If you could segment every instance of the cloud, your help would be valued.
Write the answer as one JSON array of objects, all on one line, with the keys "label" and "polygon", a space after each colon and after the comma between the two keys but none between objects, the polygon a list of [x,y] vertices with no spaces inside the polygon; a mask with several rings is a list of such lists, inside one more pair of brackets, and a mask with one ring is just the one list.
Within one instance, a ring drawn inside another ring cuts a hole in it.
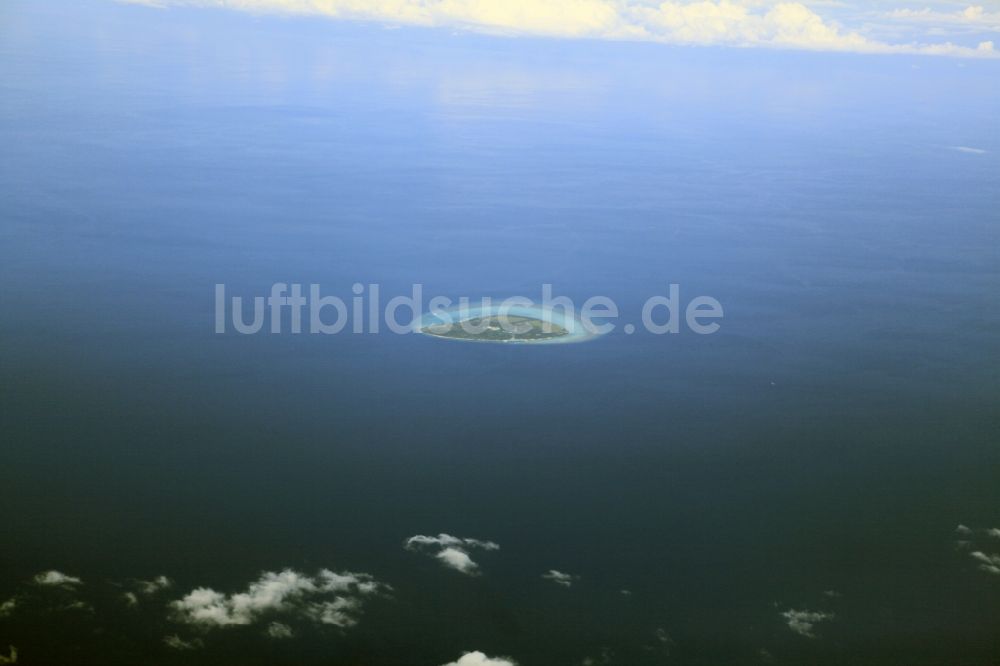
[{"label": "cloud", "polygon": [[494,551],[499,549],[499,545],[494,542],[468,538],[457,537],[443,533],[436,536],[416,535],[407,539],[404,543],[404,548],[411,551],[424,552],[432,555],[446,566],[468,575],[477,575],[479,566],[469,555],[469,551],[475,549],[487,551]]},{"label": "cloud", "polygon": [[1000,555],[996,554],[988,554],[981,551],[975,551],[969,554],[974,559],[979,562],[979,568],[982,570],[995,575],[1000,575]]},{"label": "cloud", "polygon": [[542,575],[542,578],[549,580],[559,585],[566,587],[572,586],[573,582],[579,577],[553,569],[552,569]]},{"label": "cloud", "polygon": [[[967,538],[956,543],[962,548],[970,550],[969,556],[976,562],[980,570],[993,575],[1000,575],[1000,554],[984,552],[982,544],[983,538],[992,540],[1000,538],[1000,528],[973,529],[964,525],[959,525],[955,533]],[[975,551],[971,549],[978,547]]]},{"label": "cloud", "polygon": [[957,25],[967,27],[986,32],[995,31],[1000,32],[1000,11],[987,11],[982,5],[970,5],[964,8],[947,12],[933,9],[927,7],[919,9],[903,8],[890,11],[883,14],[886,18],[907,23],[926,24],[937,26]]},{"label": "cloud", "polygon": [[161,575],[149,580],[139,579],[130,580],[123,584],[123,587],[129,588],[121,595],[128,606],[135,606],[139,605],[140,597],[147,597],[152,596],[162,591],[169,589],[173,586],[173,582],[167,576]]},{"label": "cloud", "polygon": [[[369,21],[400,25],[455,28],[490,33],[571,38],[622,39],[662,42],[670,44],[754,47],[869,53],[901,53],[971,57],[995,57],[993,42],[982,42],[973,47],[947,43],[886,43],[862,35],[863,23],[853,31],[819,15],[805,3],[769,0],[667,0],[662,2],[633,0],[177,0],[157,0],[156,5],[219,7],[257,12],[274,12],[325,16],[332,19]],[[911,23],[918,17],[922,22],[959,21],[958,15],[899,10],[880,15],[886,20]],[[961,20],[989,25],[993,15],[973,6],[961,13]],[[124,0],[148,5],[150,0]]]},{"label": "cloud", "polygon": [[157,625],[164,620],[176,623],[173,629],[161,635],[164,646],[173,650],[184,651],[202,648],[206,633],[221,627],[255,625],[263,636],[273,639],[288,638],[296,634],[295,624],[312,623],[347,628],[356,625],[370,600],[391,592],[391,587],[368,574],[324,569],[309,576],[292,569],[262,572],[244,588],[229,594],[206,587],[198,587],[185,594],[165,598],[165,592],[175,585],[166,575],[145,579],[108,580],[81,586],[80,579],[55,570],[44,571],[24,582],[17,595],[0,603],[0,619],[12,614],[35,623],[70,622],[89,629],[96,642],[109,624],[120,625],[122,601],[130,606],[142,606],[139,617],[157,617]]},{"label": "cloud", "polygon": [[472,548],[477,548],[489,551],[492,550],[497,550],[501,547],[494,542],[469,538],[464,538],[456,537],[443,533],[435,537],[431,536],[419,535],[408,538],[405,543],[405,547],[412,550],[420,546],[450,546]]},{"label": "cloud", "polygon": [[828,621],[834,618],[835,614],[814,611],[790,609],[782,613],[786,621],[789,628],[794,632],[802,636],[809,638],[816,638],[814,631],[814,625],[820,622]]},{"label": "cloud", "polygon": [[647,650],[656,650],[665,656],[669,656],[675,644],[675,642],[667,630],[661,627],[660,627],[655,630],[654,634],[657,642],[657,646],[648,647]]},{"label": "cloud", "polygon": [[436,557],[446,565],[463,573],[472,574],[478,569],[478,565],[474,562],[466,552],[460,549],[452,547],[448,547],[437,553]]},{"label": "cloud", "polygon": [[134,585],[140,593],[147,595],[151,595],[162,590],[169,589],[174,583],[167,577],[162,575],[150,580],[138,580],[134,581]]},{"label": "cloud", "polygon": [[266,632],[269,637],[277,639],[291,638],[294,634],[292,629],[289,625],[279,622],[273,622],[269,624]]},{"label": "cloud", "polygon": [[609,648],[603,647],[599,656],[587,656],[581,661],[582,666],[595,666],[615,663],[615,653]]},{"label": "cloud", "polygon": [[32,577],[18,594],[0,603],[0,620],[15,613],[32,615],[41,612],[47,614],[54,612],[72,612],[95,613],[95,607],[87,601],[78,598],[83,580],[56,570],[48,570],[39,573]]},{"label": "cloud", "polygon": [[185,640],[176,635],[165,636],[163,640],[168,647],[178,650],[191,650],[200,648],[203,645],[200,639]]},{"label": "cloud", "polygon": [[[986,154],[988,151],[984,149],[977,148],[964,146],[954,146],[950,148],[955,151],[970,154]],[[965,527],[960,525],[959,527]],[[971,534],[971,531],[967,533]]]},{"label": "cloud", "polygon": [[359,599],[348,597],[338,597],[332,601],[321,602],[310,606],[307,610],[307,616],[319,623],[323,624],[340,626],[345,628],[356,624],[356,615],[359,611],[361,605]]},{"label": "cloud", "polygon": [[216,627],[252,624],[266,614],[291,614],[324,624],[348,627],[356,623],[361,606],[361,598],[392,589],[367,574],[350,572],[338,573],[323,569],[315,576],[307,576],[289,568],[279,572],[265,572],[243,592],[227,595],[207,587],[197,588],[171,604],[176,621],[206,627]]},{"label": "cloud", "polygon": [[507,657],[489,657],[483,653],[478,651],[463,654],[457,661],[450,662],[441,666],[517,666],[516,662]]},{"label": "cloud", "polygon": [[648,31],[660,41],[702,45],[765,46],[820,50],[873,51],[881,47],[856,33],[843,32],[800,2],[781,2],[764,11],[754,11],[752,7],[738,2],[702,0],[698,2],[664,2],[656,7],[636,7],[632,14],[638,16]]},{"label": "cloud", "polygon": [[79,578],[65,574],[56,570],[49,570],[40,573],[35,576],[33,580],[37,585],[55,586],[70,587],[81,584],[82,580]]}]

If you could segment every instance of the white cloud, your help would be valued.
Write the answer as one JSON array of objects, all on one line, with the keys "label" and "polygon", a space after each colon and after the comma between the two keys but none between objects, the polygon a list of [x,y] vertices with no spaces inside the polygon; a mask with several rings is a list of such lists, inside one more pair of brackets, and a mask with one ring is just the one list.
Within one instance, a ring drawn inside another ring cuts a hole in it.
[{"label": "white cloud", "polygon": [[506,657],[489,657],[483,653],[478,651],[463,654],[458,660],[442,665],[445,666],[517,666],[516,662]]},{"label": "white cloud", "polygon": [[487,551],[494,551],[499,549],[499,545],[494,542],[468,538],[457,537],[443,533],[436,536],[416,535],[407,539],[404,543],[404,547],[408,550],[425,552],[432,555],[445,565],[467,575],[474,575],[478,573],[478,564],[469,556],[469,551],[475,549]]},{"label": "white cloud", "polygon": [[802,636],[809,638],[815,638],[814,625],[820,622],[831,620],[835,617],[834,614],[814,611],[790,609],[782,614],[786,621],[789,628],[794,632]]},{"label": "white cloud", "polygon": [[[1000,554],[985,552],[980,545],[984,536],[987,540],[1000,538],[1000,528],[973,529],[963,525],[959,525],[958,534],[971,538],[956,542],[964,549],[970,549],[969,555],[977,564],[979,569],[993,575],[1000,575]],[[972,550],[977,546],[981,549]]]},{"label": "white cloud", "polygon": [[463,573],[468,574],[473,574],[479,567],[464,550],[452,547],[447,547],[436,554],[436,557],[446,565]]},{"label": "white cloud", "polygon": [[49,570],[38,574],[33,578],[34,582],[40,585],[71,587],[82,583],[82,579],[68,575],[56,570]]},{"label": "white cloud", "polygon": [[11,598],[0,604],[0,618],[9,617],[14,611],[18,603],[16,598]]},{"label": "white cloud", "polygon": [[357,623],[356,614],[360,607],[359,599],[348,597],[337,597],[336,599],[313,604],[307,609],[307,615],[317,622],[347,628]]},{"label": "white cloud", "polygon": [[549,580],[559,585],[569,588],[578,577],[553,569],[552,569],[542,575],[542,578]]},{"label": "white cloud", "polygon": [[[964,146],[953,146],[952,150],[964,153],[971,154],[986,154],[988,151],[984,149],[977,148]],[[971,535],[971,530],[967,533]],[[959,533],[966,534],[965,532],[961,532]]]},{"label": "white cloud", "polygon": [[173,582],[168,577],[161,575],[149,580],[139,579],[128,581],[123,585],[129,589],[123,593],[123,599],[128,606],[137,606],[140,601],[140,597],[146,597],[151,596],[168,589],[173,586]]},{"label": "white cloud", "polygon": [[595,666],[615,663],[615,653],[609,648],[603,647],[599,656],[587,656],[581,661],[582,666]]},{"label": "white cloud", "polygon": [[64,604],[61,607],[62,610],[70,610],[90,613],[94,613],[94,607],[89,603],[79,600],[75,600]]},{"label": "white cloud", "polygon": [[197,588],[171,604],[177,621],[209,627],[252,624],[265,614],[274,613],[295,614],[317,622],[345,627],[353,625],[361,606],[360,598],[391,589],[367,574],[347,572],[337,573],[323,569],[314,578],[289,569],[278,572],[265,572],[243,592],[227,595],[209,588]]},{"label": "white cloud", "polygon": [[631,12],[657,41],[705,45],[766,46],[818,50],[871,51],[883,50],[884,46],[870,41],[856,33],[842,31],[835,25],[828,22],[803,4],[796,2],[781,2],[759,12],[749,5],[728,0],[702,0],[697,2],[664,2],[656,7],[636,7]]},{"label": "white cloud", "polygon": [[192,650],[202,647],[202,643],[200,639],[185,640],[176,635],[165,636],[163,640],[168,647],[179,650]]},{"label": "white cloud", "polygon": [[936,26],[955,24],[983,31],[1000,31],[1000,11],[987,11],[982,5],[970,5],[964,8],[951,11],[941,11],[926,7],[920,9],[904,8],[893,10],[884,14],[886,18],[909,23],[930,24]]},{"label": "white cloud", "polygon": [[[996,56],[992,42],[983,42],[974,47],[949,43],[887,43],[862,35],[863,23],[853,31],[825,18],[802,2],[766,0],[667,0],[663,2],[628,0],[156,0],[156,5],[221,7],[252,11],[320,15],[339,20],[358,20],[432,27],[450,27],[490,33],[519,34],[572,38],[629,39],[677,44],[780,48],[871,53],[903,53],[971,57]],[[989,25],[993,15],[971,6],[959,14],[902,10],[881,14],[885,20],[913,23],[914,19],[925,22],[961,20]],[[150,0],[133,0],[147,5]]]},{"label": "white cloud", "polygon": [[279,639],[289,638],[293,636],[293,630],[289,625],[279,622],[273,622],[268,625],[267,631],[267,635],[272,638]]},{"label": "white cloud", "polygon": [[655,636],[658,643],[658,649],[663,655],[668,656],[675,643],[667,630],[661,627],[660,627],[655,630]]},{"label": "white cloud", "polygon": [[979,568],[982,570],[995,575],[1000,575],[1000,555],[996,554],[988,554],[981,551],[975,551],[969,554],[974,559],[979,562]]},{"label": "white cloud", "polygon": [[420,546],[450,546],[481,549],[489,551],[492,550],[497,550],[501,547],[494,542],[469,538],[462,538],[443,533],[435,537],[431,536],[419,535],[408,538],[405,543],[405,547],[412,550]]},{"label": "white cloud", "polygon": [[159,591],[171,588],[174,583],[167,577],[162,575],[150,580],[139,580],[135,581],[135,586],[140,593],[147,595],[152,595]]}]

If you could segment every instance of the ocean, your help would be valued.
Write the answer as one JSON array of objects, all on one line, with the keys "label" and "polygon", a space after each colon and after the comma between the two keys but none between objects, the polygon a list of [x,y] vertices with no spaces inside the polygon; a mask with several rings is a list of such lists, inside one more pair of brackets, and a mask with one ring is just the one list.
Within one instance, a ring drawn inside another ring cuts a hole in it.
[{"label": "ocean", "polygon": [[[15,645],[22,664],[311,664],[439,666],[475,649],[522,664],[987,664],[1000,660],[1000,579],[979,566],[1000,544],[987,530],[1000,525],[1000,238],[1000,97],[996,62],[518,38],[218,11],[87,2],[12,0],[0,10],[0,552],[0,600],[17,600],[0,622],[0,646]],[[713,335],[613,332],[574,346],[463,344],[415,334],[215,333],[215,284],[244,299],[267,295],[274,283],[316,284],[348,301],[354,284],[378,284],[384,300],[421,285],[425,295],[540,298],[543,284],[578,303],[599,294],[617,303],[621,323],[638,323],[644,301],[679,285],[681,300],[710,295],[725,309]],[[349,622],[319,622],[305,593],[218,627],[186,619],[176,603],[197,588],[239,594],[264,573],[291,569],[311,578],[323,569],[365,573],[391,589],[354,593]],[[498,550],[462,541],[475,570],[449,568],[434,543],[404,548],[409,537],[443,535],[496,543]],[[123,593],[162,574],[171,586],[124,604]],[[81,581],[45,586],[32,577],[51,569]],[[542,576],[552,569],[570,576],[568,586]],[[274,622],[294,635],[275,638]]]}]

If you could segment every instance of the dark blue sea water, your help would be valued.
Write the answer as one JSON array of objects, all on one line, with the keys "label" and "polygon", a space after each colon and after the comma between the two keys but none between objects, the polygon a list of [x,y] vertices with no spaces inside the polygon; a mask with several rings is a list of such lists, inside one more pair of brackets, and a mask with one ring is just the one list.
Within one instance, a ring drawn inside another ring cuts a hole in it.
[{"label": "dark blue sea water", "polygon": [[[17,599],[15,611],[0,619],[0,646],[15,645],[23,664],[444,664],[471,650],[510,657],[523,666],[577,664],[987,664],[1000,660],[1000,580],[969,553],[1000,551],[985,529],[1000,526],[1000,237],[1000,64],[992,61],[675,48],[649,44],[518,39],[195,9],[158,10],[114,3],[13,0],[0,7],[0,599]],[[580,302],[596,294],[615,299],[624,322],[638,322],[643,301],[679,283],[682,299],[711,295],[726,308],[720,332],[709,336],[613,332],[587,344],[556,346],[458,344],[417,335],[215,334],[214,287],[224,282],[230,295],[265,296],[274,282],[317,284],[347,300],[353,283],[378,283],[387,299],[420,282],[428,295],[539,297],[542,283]],[[179,622],[169,604],[199,586],[235,594],[267,570],[368,572],[394,591],[366,601],[356,626],[342,629],[281,615],[296,635],[280,641],[264,635],[268,622],[204,629]],[[495,541],[500,550],[471,552],[481,574],[468,577],[402,545],[410,535],[442,533]],[[119,603],[125,580],[170,576],[174,587],[134,608]],[[788,626],[788,610],[827,614],[806,637]],[[84,581],[50,590],[30,581],[50,568]],[[579,576],[568,588],[540,578],[550,568]],[[173,635],[198,646],[186,651],[163,642]]]}]

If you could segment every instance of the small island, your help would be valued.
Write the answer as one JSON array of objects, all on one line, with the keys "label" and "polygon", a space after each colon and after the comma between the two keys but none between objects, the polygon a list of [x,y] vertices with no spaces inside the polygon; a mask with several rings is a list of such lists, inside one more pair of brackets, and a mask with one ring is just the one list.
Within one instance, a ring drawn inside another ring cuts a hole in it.
[{"label": "small island", "polygon": [[414,324],[413,331],[434,338],[454,341],[516,345],[555,345],[581,342],[595,339],[599,334],[587,327],[571,313],[533,304],[527,305],[503,303],[494,304],[487,300],[481,305],[465,305],[455,308],[432,311],[421,316]]},{"label": "small island", "polygon": [[512,314],[506,315],[491,314],[484,316],[477,316],[458,321],[444,322],[423,327],[421,332],[433,336],[461,340],[491,342],[509,342],[516,343],[550,341],[568,336],[569,332],[562,326],[553,322],[532,317]]}]

